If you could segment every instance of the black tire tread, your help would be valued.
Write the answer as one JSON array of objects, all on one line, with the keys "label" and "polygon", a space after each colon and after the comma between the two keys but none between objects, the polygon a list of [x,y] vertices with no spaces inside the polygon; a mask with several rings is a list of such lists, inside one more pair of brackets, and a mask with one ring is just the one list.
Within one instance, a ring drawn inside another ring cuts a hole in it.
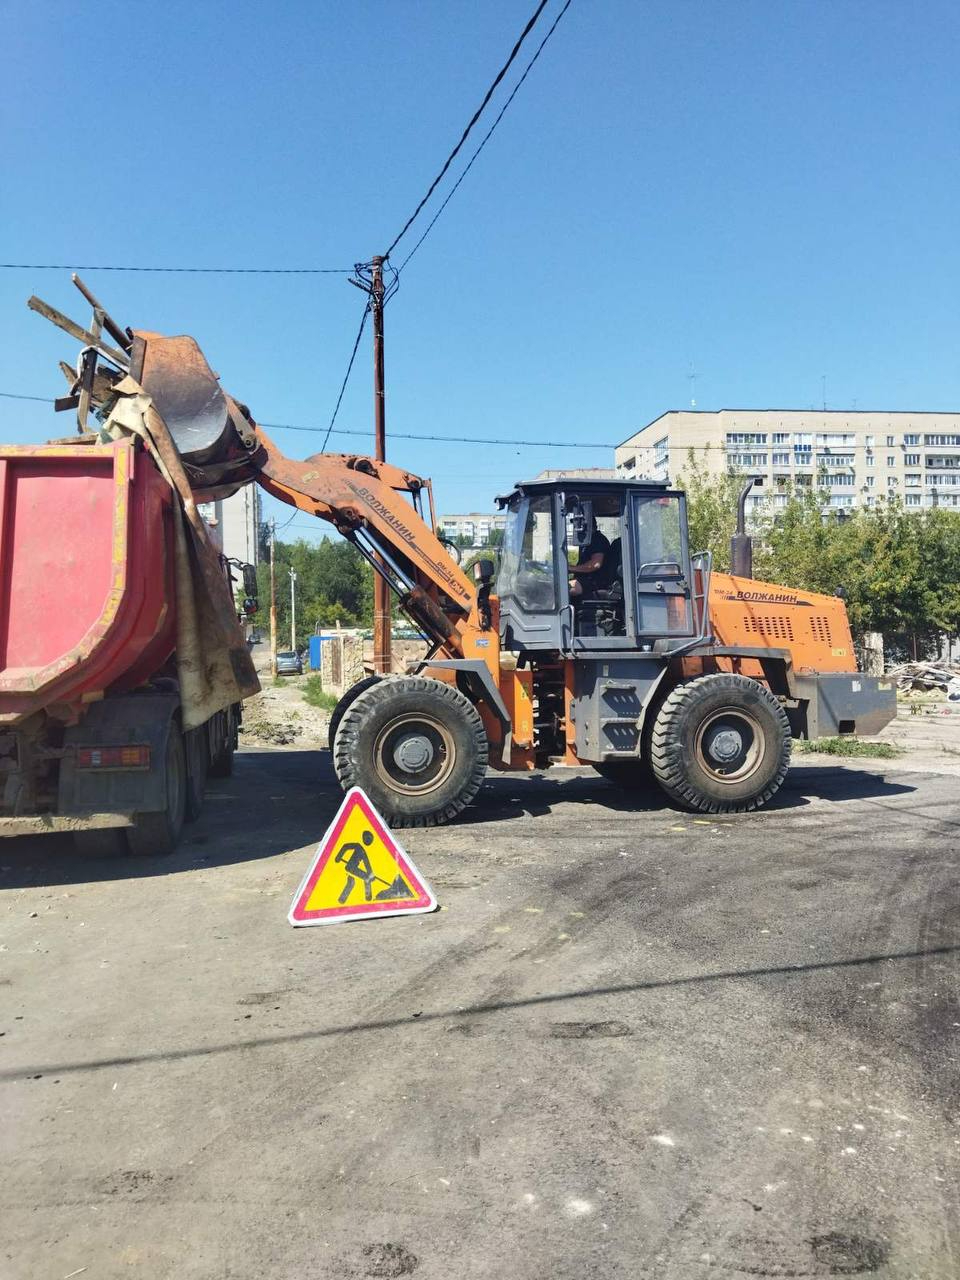
[{"label": "black tire tread", "polygon": [[469,775],[457,796],[433,812],[417,815],[408,815],[395,811],[382,813],[389,826],[425,828],[442,825],[453,819],[469,805],[478,792],[486,774],[488,755],[488,741],[478,710],[456,687],[433,679],[416,676],[379,678],[354,699],[343,714],[335,739],[334,766],[339,781],[345,791],[355,785],[361,785],[360,763],[357,758],[359,731],[373,708],[392,696],[400,689],[442,699],[463,716],[476,749],[474,761]]},{"label": "black tire tread", "polygon": [[[180,811],[172,816],[166,809],[158,812],[142,812],[134,815],[133,825],[125,829],[130,853],[137,857],[150,857],[167,856],[173,853],[179,841],[186,813],[187,773],[187,760],[183,737],[178,724],[175,720],[170,726],[168,746],[173,745],[175,753],[179,755],[179,766],[181,773],[181,796]],[[165,759],[165,769],[169,762]]]},{"label": "black tire tread", "polygon": [[373,674],[362,679],[353,684],[343,695],[338,702],[332,713],[328,731],[328,745],[332,755],[334,751],[336,735],[343,717],[347,710],[358,697],[369,688],[381,681],[384,677],[378,674]]},{"label": "black tire tread", "polygon": [[[655,719],[650,741],[650,762],[657,781],[663,790],[676,802],[690,811],[716,814],[751,812],[763,806],[780,789],[789,768],[792,742],[788,718],[781,704],[765,686],[750,678],[729,673],[715,673],[694,678],[676,685],[662,702]],[[760,693],[781,724],[782,744],[775,774],[768,784],[754,797],[726,802],[705,796],[687,780],[682,759],[683,750],[678,728],[684,714],[706,686],[726,688],[732,693],[742,692],[746,683]]]}]

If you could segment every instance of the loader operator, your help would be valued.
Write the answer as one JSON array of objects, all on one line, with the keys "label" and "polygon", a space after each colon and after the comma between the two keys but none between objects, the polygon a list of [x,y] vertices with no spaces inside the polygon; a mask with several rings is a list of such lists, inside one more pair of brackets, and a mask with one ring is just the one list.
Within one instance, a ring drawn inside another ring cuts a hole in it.
[{"label": "loader operator", "polygon": [[609,585],[609,571],[607,567],[610,556],[610,542],[599,529],[591,516],[589,520],[590,533],[585,543],[580,546],[578,563],[570,568],[571,575],[569,589],[570,599],[579,598],[605,588]]}]

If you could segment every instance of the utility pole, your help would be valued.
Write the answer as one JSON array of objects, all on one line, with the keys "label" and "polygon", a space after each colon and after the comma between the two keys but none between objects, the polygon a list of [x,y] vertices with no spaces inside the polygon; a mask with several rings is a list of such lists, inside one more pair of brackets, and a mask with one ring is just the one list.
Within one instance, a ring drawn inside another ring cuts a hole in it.
[{"label": "utility pole", "polygon": [[297,579],[297,575],[292,566],[289,571],[290,581],[291,603],[291,650],[297,652],[296,637],[296,609],[295,586]]},{"label": "utility pole", "polygon": [[[371,264],[370,302],[373,326],[375,434],[375,460],[385,461],[385,414],[383,317],[384,305],[383,256],[373,256]],[[374,669],[377,674],[387,674],[391,668],[391,631],[390,590],[382,575],[374,574]]]},{"label": "utility pole", "polygon": [[275,679],[277,675],[277,622],[275,562],[276,552],[276,518],[271,518],[270,565],[270,633],[271,655],[271,672]]}]

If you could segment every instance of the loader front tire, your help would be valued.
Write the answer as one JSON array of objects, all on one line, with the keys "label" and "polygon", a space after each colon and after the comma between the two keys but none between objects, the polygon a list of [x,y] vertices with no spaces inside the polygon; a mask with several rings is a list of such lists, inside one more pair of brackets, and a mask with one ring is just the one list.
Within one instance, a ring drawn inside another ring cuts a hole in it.
[{"label": "loader front tire", "polygon": [[339,700],[332,714],[328,730],[328,743],[331,754],[335,751],[336,735],[344,714],[357,697],[367,689],[378,683],[383,677],[375,674],[366,677],[357,682],[348,689]]},{"label": "loader front tire", "polygon": [[753,679],[738,674],[719,673],[702,676],[677,685],[663,701],[654,722],[650,744],[650,760],[655,778],[669,797],[686,810],[709,813],[746,812],[762,807],[779,789],[789,768],[791,745],[790,725],[783,707],[768,689]]},{"label": "loader front tire", "polygon": [[361,787],[391,827],[423,827],[439,825],[451,820],[473,800],[487,769],[488,742],[478,710],[456,687],[416,675],[377,680],[359,694],[345,710],[334,740],[334,767],[343,790],[356,786]]}]

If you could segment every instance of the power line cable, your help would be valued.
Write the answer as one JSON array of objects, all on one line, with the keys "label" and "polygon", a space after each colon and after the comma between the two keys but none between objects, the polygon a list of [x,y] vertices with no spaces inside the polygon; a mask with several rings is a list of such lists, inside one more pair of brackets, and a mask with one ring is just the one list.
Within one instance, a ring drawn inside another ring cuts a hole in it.
[{"label": "power line cable", "polygon": [[369,301],[364,308],[356,338],[347,368],[330,422],[327,428],[321,448],[321,452],[325,451],[327,442],[332,431],[338,414],[357,353],[370,309]]},{"label": "power line cable", "polygon": [[521,47],[546,6],[547,0],[540,0],[539,4],[518,38],[507,60],[488,89],[482,101],[470,120],[457,143],[423,197],[383,256],[387,258],[406,233],[421,211],[448,170],[451,164],[463,146],[467,138],[518,54]]},{"label": "power line cable", "polygon": [[573,0],[567,0],[541,42],[490,128],[482,140],[458,179],[445,198],[418,241],[397,270],[401,273],[424,241],[443,212],[493,134],[562,18]]},{"label": "power line cable", "polygon": [[199,274],[302,275],[317,275],[326,274],[349,275],[353,268],[273,268],[259,267],[251,268],[229,267],[163,267],[145,266],[91,265],[83,266],[60,264],[0,264],[0,270],[27,270],[100,271],[154,273]]},{"label": "power line cable", "polygon": [[[621,446],[602,442],[592,443],[537,440],[523,440],[481,437],[454,436],[430,434],[391,432],[391,438],[452,444],[490,444],[514,447],[596,449],[613,449]],[[334,422],[341,403],[350,371],[356,355],[368,312],[365,310],[359,333],[331,422],[326,428],[287,423],[261,422],[257,424],[268,430],[285,430],[324,435],[321,453],[325,448],[330,434],[356,437],[369,437],[371,432],[342,428],[334,428]],[[0,392],[0,397],[4,398],[53,404],[52,398]],[[710,449],[710,445],[696,447],[700,449]]]},{"label": "power line cable", "polygon": [[[489,444],[520,447],[594,449],[613,449],[621,446],[602,442],[594,443],[523,440],[411,433],[391,431],[390,438],[435,442],[450,444]],[[262,422],[258,424],[270,430],[279,429],[319,434],[325,429],[292,424]],[[336,429],[331,431],[327,428],[328,434],[369,437],[371,432],[345,429]]]}]

